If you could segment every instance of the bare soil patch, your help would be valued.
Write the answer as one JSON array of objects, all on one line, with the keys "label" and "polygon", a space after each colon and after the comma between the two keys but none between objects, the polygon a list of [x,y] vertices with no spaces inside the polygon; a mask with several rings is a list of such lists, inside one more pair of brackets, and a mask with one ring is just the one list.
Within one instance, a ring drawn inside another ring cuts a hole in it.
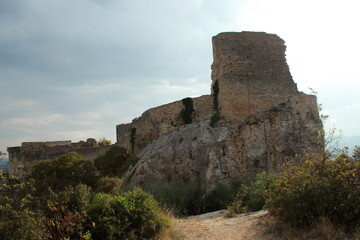
[{"label": "bare soil patch", "polygon": [[240,214],[233,218],[228,218],[224,216],[224,211],[218,211],[216,212],[208,213],[181,219],[177,219],[173,221],[174,226],[181,236],[181,239],[188,240],[232,240],[236,239],[251,240],[257,240],[261,239],[266,240],[274,240],[281,239],[273,235],[276,235],[269,231],[268,225],[271,220],[270,214],[266,211],[261,211],[244,214]]}]

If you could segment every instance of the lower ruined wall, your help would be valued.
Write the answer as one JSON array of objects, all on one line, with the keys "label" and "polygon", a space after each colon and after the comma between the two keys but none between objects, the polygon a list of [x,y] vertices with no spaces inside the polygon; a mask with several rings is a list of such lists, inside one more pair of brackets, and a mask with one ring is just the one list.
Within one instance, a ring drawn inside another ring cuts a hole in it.
[{"label": "lower ruined wall", "polygon": [[46,160],[54,159],[62,155],[70,152],[74,152],[78,153],[87,161],[94,161],[99,155],[104,154],[108,149],[109,151],[110,146],[98,146],[94,139],[88,139],[86,142],[82,141],[75,143],[71,143],[71,141],[38,142],[28,142],[22,143],[21,147],[8,147],[9,159],[9,176],[13,176],[22,177],[27,174],[31,172],[32,168],[40,162]]},{"label": "lower ruined wall", "polygon": [[[116,127],[117,133],[117,145],[118,145],[136,153],[143,149],[148,144],[154,140],[180,126],[184,125],[180,116],[180,111],[185,108],[181,100],[171,103],[147,110],[143,113],[141,117],[134,119],[130,124],[121,124]],[[192,99],[194,110],[192,117],[192,122],[198,122],[210,118],[213,111],[213,99],[211,95],[207,95]],[[134,136],[134,145],[131,144],[131,128],[136,128],[136,132]]]}]

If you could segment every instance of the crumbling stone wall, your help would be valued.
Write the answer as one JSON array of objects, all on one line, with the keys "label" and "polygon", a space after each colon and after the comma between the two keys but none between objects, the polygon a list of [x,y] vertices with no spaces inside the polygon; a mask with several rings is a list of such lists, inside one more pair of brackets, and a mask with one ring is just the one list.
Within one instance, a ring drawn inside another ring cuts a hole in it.
[{"label": "crumbling stone wall", "polygon": [[[133,148],[135,153],[139,152],[143,148],[152,141],[169,132],[185,124],[183,122],[181,118],[180,113],[184,106],[181,100],[150,109],[144,112],[141,117],[134,119],[131,123],[125,124],[121,124],[116,127],[117,133],[117,145],[121,146],[129,150]],[[192,116],[192,122],[198,122],[210,118],[212,111],[212,97],[209,95],[196,98],[192,98],[194,109]],[[133,147],[130,140],[131,138],[131,128],[136,128],[134,145]]]},{"label": "crumbling stone wall", "polygon": [[212,38],[213,46],[212,83],[218,82],[219,88],[219,106],[221,115],[228,120],[237,121],[244,119],[257,112],[267,110],[285,101],[288,97],[298,93],[297,87],[292,78],[285,57],[285,52],[286,48],[283,40],[276,35],[256,32],[241,32],[239,33],[231,32],[229,33],[221,33]]},{"label": "crumbling stone wall", "polygon": [[85,160],[89,161],[93,161],[96,157],[105,152],[110,148],[107,146],[99,147],[95,139],[89,138],[86,142],[82,141],[74,143],[70,141],[62,141],[40,142],[23,142],[21,146],[17,147],[8,147],[9,159],[9,176],[16,176],[21,177],[25,174],[30,172],[33,167],[41,161],[46,160],[53,159],[67,153],[72,152],[76,152],[83,156]]}]

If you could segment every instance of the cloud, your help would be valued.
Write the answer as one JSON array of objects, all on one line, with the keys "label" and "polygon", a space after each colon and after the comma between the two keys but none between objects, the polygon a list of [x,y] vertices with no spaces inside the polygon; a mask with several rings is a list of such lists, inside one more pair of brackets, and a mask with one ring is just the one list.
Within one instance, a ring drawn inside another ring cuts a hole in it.
[{"label": "cloud", "polygon": [[51,115],[41,116],[42,117],[28,118],[25,117],[21,118],[22,117],[16,118],[11,118],[3,120],[2,124],[15,125],[21,125],[25,127],[43,126],[46,125],[56,122],[57,122],[63,119],[63,116],[60,114],[49,114]]}]

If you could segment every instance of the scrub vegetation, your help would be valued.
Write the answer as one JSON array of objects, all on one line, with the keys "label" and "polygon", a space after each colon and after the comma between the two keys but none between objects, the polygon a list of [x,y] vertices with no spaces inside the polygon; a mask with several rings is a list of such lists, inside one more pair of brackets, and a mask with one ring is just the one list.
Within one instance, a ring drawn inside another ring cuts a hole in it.
[{"label": "scrub vegetation", "polygon": [[[122,181],[115,175],[122,172],[123,167],[116,167],[115,163],[101,165],[101,172],[105,177],[95,175],[96,168],[89,162],[84,161],[81,156],[75,153],[69,153],[52,160],[43,162],[36,166],[30,176],[25,179],[20,179],[1,177],[0,182],[0,233],[1,239],[7,240],[14,239],[22,240],[35,239],[54,239],[58,240],[73,239],[89,240],[104,239],[156,239],[162,230],[169,226],[170,222],[153,196],[139,188],[126,191],[121,190]],[[122,152],[118,149],[114,149],[107,155],[115,157]],[[115,166],[114,172],[108,170]],[[125,153],[121,157],[126,157]]]},{"label": "scrub vegetation", "polygon": [[[285,239],[305,239],[308,234],[324,236],[316,239],[358,239],[360,235],[360,146],[356,146],[352,154],[346,149],[326,149],[322,155],[307,154],[299,157],[297,162],[288,162],[275,170],[257,174],[254,178],[236,179],[216,185],[211,191],[205,191],[203,183],[199,177],[187,180],[168,181],[146,184],[144,188],[130,187],[125,179],[130,177],[124,175],[131,166],[135,170],[138,159],[123,148],[113,145],[106,153],[98,157],[93,163],[86,161],[77,153],[69,153],[52,160],[45,160],[36,165],[28,177],[21,179],[0,177],[0,235],[2,239],[57,239],[61,240],[70,239],[92,240],[101,239],[161,239],[164,232],[169,231],[170,221],[164,209],[170,210],[174,216],[186,216],[226,209],[225,216],[233,218],[236,214],[266,210],[275,218],[275,224]],[[321,139],[327,139],[320,135]]]}]

